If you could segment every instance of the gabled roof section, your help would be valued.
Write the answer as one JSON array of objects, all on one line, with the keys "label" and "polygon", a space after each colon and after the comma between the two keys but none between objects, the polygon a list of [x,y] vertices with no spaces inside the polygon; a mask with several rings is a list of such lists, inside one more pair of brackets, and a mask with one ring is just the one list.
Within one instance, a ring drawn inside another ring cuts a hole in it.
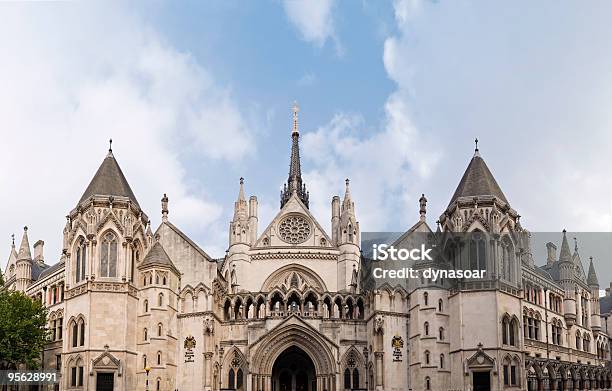
[{"label": "gabled roof section", "polygon": [[139,268],[144,268],[152,266],[159,266],[169,268],[179,273],[177,269],[164,249],[160,242],[156,242],[149,251],[145,257],[143,261],[139,266]]},{"label": "gabled roof section", "polygon": [[508,202],[500,187],[485,162],[480,155],[477,148],[475,153],[461,179],[449,203],[449,207],[457,200],[461,198],[468,198],[478,196],[494,196],[508,204]]},{"label": "gabled roof section", "polygon": [[83,203],[93,196],[115,196],[126,197],[139,207],[137,200],[110,148],[108,153],[80,199],[79,204]]},{"label": "gabled roof section", "polygon": [[[273,229],[284,216],[295,213],[307,215],[306,216],[312,221],[315,231],[325,238],[326,244],[325,246],[321,246],[318,244],[313,244],[318,247],[328,247],[331,248],[332,244],[331,239],[318,222],[314,216],[296,193],[293,193],[278,213],[261,234],[253,246],[253,248],[257,248],[264,247],[263,242],[264,238],[270,238]],[[294,245],[286,243],[281,244],[282,247],[290,247],[309,246],[308,241],[306,242]],[[313,234],[309,237],[312,238]]]},{"label": "gabled roof section", "polygon": [[164,221],[156,231],[156,235],[158,234],[160,229],[164,225],[168,227],[173,231],[182,239],[190,245],[195,250],[202,256],[210,261],[214,261],[215,260],[211,257],[192,240],[184,233],[177,227],[169,221]]}]

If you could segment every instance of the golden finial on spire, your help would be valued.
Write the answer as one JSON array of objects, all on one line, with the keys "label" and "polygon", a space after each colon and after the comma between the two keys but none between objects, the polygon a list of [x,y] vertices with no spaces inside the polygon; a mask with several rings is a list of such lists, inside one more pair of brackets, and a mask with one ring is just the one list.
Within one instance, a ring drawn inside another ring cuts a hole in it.
[{"label": "golden finial on spire", "polygon": [[299,133],[298,124],[298,117],[299,107],[296,100],[295,100],[292,108],[293,114],[293,129],[292,133]]}]

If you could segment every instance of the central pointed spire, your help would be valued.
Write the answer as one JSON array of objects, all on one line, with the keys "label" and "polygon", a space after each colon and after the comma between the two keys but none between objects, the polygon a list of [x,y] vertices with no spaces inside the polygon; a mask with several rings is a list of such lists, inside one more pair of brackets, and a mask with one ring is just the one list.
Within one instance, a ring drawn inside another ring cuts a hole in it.
[{"label": "central pointed spire", "polygon": [[299,128],[298,117],[299,107],[295,101],[292,110],[293,114],[292,141],[289,174],[288,179],[281,192],[281,209],[287,202],[294,192],[304,204],[307,208],[309,205],[309,195],[302,181],[300,157],[299,152]]}]

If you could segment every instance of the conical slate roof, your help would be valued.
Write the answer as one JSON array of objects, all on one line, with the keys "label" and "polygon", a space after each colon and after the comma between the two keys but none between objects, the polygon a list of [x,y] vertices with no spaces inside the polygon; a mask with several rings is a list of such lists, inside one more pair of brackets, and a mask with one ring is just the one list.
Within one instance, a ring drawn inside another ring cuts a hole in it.
[{"label": "conical slate roof", "polygon": [[485,162],[480,156],[477,150],[470,162],[458,186],[449,203],[449,207],[458,199],[464,197],[487,196],[494,196],[500,199],[506,203],[509,203]]},{"label": "conical slate roof", "polygon": [[152,247],[145,257],[143,261],[140,266],[142,268],[149,266],[164,266],[172,269],[177,270],[176,268],[161,244],[157,241]]},{"label": "conical slate roof", "polygon": [[127,197],[135,204],[139,206],[138,202],[112,152],[110,149],[108,154],[102,163],[79,201],[79,204],[87,200],[91,197],[96,195],[109,196],[116,196]]},{"label": "conical slate roof", "polygon": [[588,272],[587,282],[589,286],[599,286],[598,280],[593,263],[593,259],[591,258],[590,257],[590,262]]},{"label": "conical slate roof", "polygon": [[563,236],[561,248],[559,258],[559,262],[572,262],[572,255],[569,246],[566,234],[566,230],[563,230]]},{"label": "conical slate roof", "polygon": [[17,258],[17,260],[30,260],[32,259],[30,249],[29,241],[27,233],[27,227],[24,227],[24,231],[22,239]]}]

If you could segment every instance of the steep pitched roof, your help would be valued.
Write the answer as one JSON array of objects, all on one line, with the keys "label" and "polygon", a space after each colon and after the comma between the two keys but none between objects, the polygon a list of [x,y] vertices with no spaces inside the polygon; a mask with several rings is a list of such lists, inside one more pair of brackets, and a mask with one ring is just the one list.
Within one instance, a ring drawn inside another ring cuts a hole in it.
[{"label": "steep pitched roof", "polygon": [[129,198],[135,204],[139,206],[138,202],[112,152],[110,149],[109,152],[98,169],[79,201],[79,204],[87,200],[94,195],[113,196],[120,196]]},{"label": "steep pitched roof", "polygon": [[168,255],[161,244],[162,243],[156,242],[149,251],[145,257],[143,261],[139,267],[142,268],[150,266],[158,266],[167,267],[176,271],[178,270],[170,259]]},{"label": "steep pitched roof", "polygon": [[24,227],[24,231],[22,239],[17,258],[17,260],[32,260],[30,249],[29,241],[27,233],[27,227]]},{"label": "steep pitched roof", "polygon": [[587,283],[591,286],[599,286],[598,278],[597,277],[593,263],[593,260],[591,256],[588,272]]},{"label": "steep pitched roof", "polygon": [[573,258],[570,250],[566,234],[566,230],[564,228],[563,233],[563,235],[561,248],[559,258],[559,262],[571,262]]},{"label": "steep pitched roof", "polygon": [[461,179],[449,203],[449,207],[458,199],[463,197],[486,196],[494,196],[500,199],[506,203],[509,203],[485,162],[480,156],[479,152],[476,151]]}]

